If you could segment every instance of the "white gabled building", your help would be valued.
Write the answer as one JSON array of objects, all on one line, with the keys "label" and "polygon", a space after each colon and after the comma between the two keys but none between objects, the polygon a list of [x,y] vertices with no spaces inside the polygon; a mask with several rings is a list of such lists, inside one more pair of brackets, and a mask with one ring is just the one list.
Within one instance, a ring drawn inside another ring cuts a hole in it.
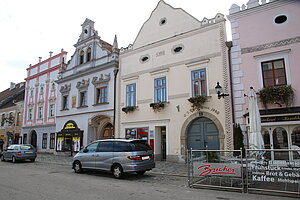
[{"label": "white gabled building", "polygon": [[[160,0],[157,6],[152,13],[149,19],[142,26],[133,44],[126,48],[122,48],[120,52],[120,65],[117,104],[117,122],[116,132],[118,137],[147,139],[150,144],[154,149],[156,160],[183,161],[186,155],[186,150],[191,148],[196,149],[233,149],[231,97],[219,98],[215,89],[218,81],[222,88],[222,93],[230,94],[230,83],[228,61],[228,50],[226,46],[225,19],[221,13],[210,19],[204,18],[201,22],[180,8],[174,8]],[[207,100],[199,110],[193,110],[191,104],[188,99],[199,95],[207,96]]]},{"label": "white gabled building", "polygon": [[116,36],[113,46],[101,39],[94,27],[94,22],[87,18],[82,25],[82,30],[78,42],[74,45],[76,49],[71,59],[68,63],[66,67],[62,68],[57,81],[59,90],[58,94],[57,119],[56,129],[57,135],[56,152],[77,152],[79,148],[96,139],[109,138],[113,137],[114,88],[115,74],[118,68],[118,50]]}]

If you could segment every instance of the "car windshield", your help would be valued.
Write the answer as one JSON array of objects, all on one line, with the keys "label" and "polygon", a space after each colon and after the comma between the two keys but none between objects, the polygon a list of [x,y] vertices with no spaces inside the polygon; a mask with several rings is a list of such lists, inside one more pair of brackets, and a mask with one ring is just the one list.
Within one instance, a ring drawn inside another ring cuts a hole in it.
[{"label": "car windshield", "polygon": [[145,141],[131,141],[133,142],[129,142],[131,143],[131,147],[133,151],[145,151],[152,150],[149,144]]},{"label": "car windshield", "polygon": [[23,145],[25,146],[21,146],[21,150],[34,150],[34,147],[30,145]]}]

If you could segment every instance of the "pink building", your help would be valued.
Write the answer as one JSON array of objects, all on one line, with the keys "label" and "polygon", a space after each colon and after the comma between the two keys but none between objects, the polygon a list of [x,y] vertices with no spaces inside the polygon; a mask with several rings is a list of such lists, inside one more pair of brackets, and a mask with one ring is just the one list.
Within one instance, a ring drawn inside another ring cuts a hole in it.
[{"label": "pink building", "polygon": [[[265,144],[265,148],[277,149],[296,148],[300,148],[300,65],[299,59],[300,51],[300,1],[296,0],[250,0],[244,5],[240,6],[233,4],[229,11],[228,19],[230,20],[232,33],[232,41],[233,45],[231,49],[232,78],[232,82],[234,105],[234,115],[235,123],[240,124],[244,133],[247,133],[248,121],[248,98],[243,95],[249,93],[249,88],[252,87],[259,93],[259,104],[261,116],[262,128],[262,132]],[[294,97],[289,98],[291,91],[289,85],[293,89]]]},{"label": "pink building", "polygon": [[22,126],[23,143],[28,143],[36,146],[39,151],[48,151],[50,152],[55,150],[55,132],[56,118],[55,120],[56,112],[57,84],[55,83],[59,70],[66,60],[67,53],[62,48],[62,52],[52,57],[52,52],[50,52],[50,58],[43,61],[40,59],[39,63],[28,68],[27,69],[27,74],[25,90],[24,110],[23,127]]}]

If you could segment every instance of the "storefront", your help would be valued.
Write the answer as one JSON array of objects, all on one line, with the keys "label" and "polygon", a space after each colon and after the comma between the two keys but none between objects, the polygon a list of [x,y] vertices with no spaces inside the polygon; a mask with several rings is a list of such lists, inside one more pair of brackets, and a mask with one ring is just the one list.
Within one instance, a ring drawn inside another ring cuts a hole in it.
[{"label": "storefront", "polygon": [[75,121],[69,120],[71,121],[66,122],[62,130],[59,132],[57,134],[56,151],[59,152],[70,152],[71,156],[72,155],[80,150],[83,145],[83,131],[79,129]]}]

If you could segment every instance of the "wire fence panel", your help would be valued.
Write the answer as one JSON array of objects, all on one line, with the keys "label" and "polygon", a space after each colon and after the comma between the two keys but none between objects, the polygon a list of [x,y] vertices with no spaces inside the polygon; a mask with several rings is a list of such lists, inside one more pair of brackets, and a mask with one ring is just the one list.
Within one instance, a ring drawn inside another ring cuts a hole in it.
[{"label": "wire fence panel", "polygon": [[243,191],[244,185],[242,151],[240,150],[188,150],[188,156],[189,186],[197,188],[212,188],[228,190],[236,190]]},{"label": "wire fence panel", "polygon": [[253,150],[247,149],[246,154],[247,188],[248,192],[255,192],[277,194],[288,194],[296,197],[300,197],[300,160],[299,156],[300,154],[299,150],[285,149],[269,149]]}]

